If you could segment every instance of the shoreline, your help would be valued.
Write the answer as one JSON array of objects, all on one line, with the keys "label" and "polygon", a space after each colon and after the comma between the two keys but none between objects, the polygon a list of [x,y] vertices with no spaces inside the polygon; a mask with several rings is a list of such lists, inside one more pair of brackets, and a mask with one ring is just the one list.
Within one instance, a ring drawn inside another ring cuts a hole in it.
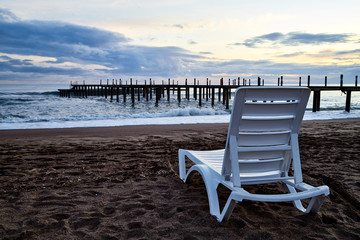
[{"label": "shoreline", "polygon": [[[82,136],[109,137],[136,136],[140,134],[144,135],[156,132],[158,134],[166,134],[170,131],[183,131],[191,129],[196,129],[200,131],[204,131],[213,128],[226,128],[226,132],[227,134],[228,123],[198,123],[194,124],[176,124],[142,125],[118,126],[89,127],[60,128],[50,128],[28,129],[0,129],[0,136],[4,138],[11,138],[25,135],[41,137],[50,136],[72,136],[77,135]],[[302,127],[313,122],[323,123],[340,122],[359,122],[360,118],[348,118],[346,119],[336,119],[314,120],[303,120]]]},{"label": "shoreline", "polygon": [[[87,120],[52,121],[38,122],[8,123],[0,123],[0,130],[41,129],[73,128],[83,128],[106,127],[116,127],[139,126],[143,125],[150,126],[163,125],[204,124],[225,123],[229,123],[230,118],[230,114],[198,115],[186,115],[186,112],[185,115],[177,116],[149,117],[151,118],[131,118]],[[350,113],[346,113],[345,111],[335,110],[333,111],[323,111],[315,112],[306,111],[304,117],[303,121],[322,120],[330,120],[353,119],[360,119],[360,110],[354,110]],[[185,111],[191,111],[191,108],[190,108]],[[176,111],[180,111],[178,108]]]}]

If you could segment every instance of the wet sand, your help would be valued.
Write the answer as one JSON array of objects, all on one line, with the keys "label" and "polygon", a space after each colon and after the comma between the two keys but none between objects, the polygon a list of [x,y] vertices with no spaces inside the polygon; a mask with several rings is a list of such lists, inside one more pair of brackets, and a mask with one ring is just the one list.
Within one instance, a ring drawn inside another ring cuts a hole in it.
[{"label": "wet sand", "polygon": [[[245,201],[237,205],[229,221],[218,223],[216,219],[210,215],[205,187],[200,175],[194,174],[188,183],[181,182],[178,176],[177,149],[181,148],[202,150],[224,148],[228,124],[208,124],[153,126],[29,130],[8,130],[0,131],[0,239],[360,239],[360,119],[347,120],[305,121],[300,132],[300,144],[304,181],[316,186],[325,184],[329,186],[331,193],[318,214],[304,214],[295,209],[291,203],[266,203]],[[226,199],[228,191],[220,187],[219,192],[222,204]],[[269,187],[268,192],[283,191],[280,185],[274,184]],[[251,187],[251,191],[263,191],[264,187]]]}]

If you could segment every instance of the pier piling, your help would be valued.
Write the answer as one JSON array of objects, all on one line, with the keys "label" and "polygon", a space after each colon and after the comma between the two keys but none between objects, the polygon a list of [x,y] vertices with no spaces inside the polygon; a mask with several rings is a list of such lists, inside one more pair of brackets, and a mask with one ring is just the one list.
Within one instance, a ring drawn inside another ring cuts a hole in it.
[{"label": "pier piling", "polygon": [[350,112],[351,98],[351,91],[349,90],[347,91],[346,92],[346,103],[345,110],[346,112]]}]

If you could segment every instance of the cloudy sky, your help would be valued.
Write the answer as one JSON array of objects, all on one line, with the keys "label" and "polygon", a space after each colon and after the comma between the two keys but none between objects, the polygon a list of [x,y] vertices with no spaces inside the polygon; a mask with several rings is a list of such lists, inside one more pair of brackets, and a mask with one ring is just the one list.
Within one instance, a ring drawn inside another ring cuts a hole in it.
[{"label": "cloudy sky", "polygon": [[197,78],[201,79],[238,78],[255,78],[259,76],[268,81],[276,80],[282,74],[287,81],[298,81],[299,76],[306,81],[307,75],[311,75],[314,82],[322,82],[327,75],[330,83],[338,83],[340,74],[344,74],[345,83],[354,83],[355,75],[360,75],[360,0],[306,0],[298,1],[276,0],[225,0],[221,1],[205,0],[70,0],[53,1],[45,0],[0,0],[0,83],[68,83],[72,81],[99,81],[99,79],[126,79],[132,77],[140,81],[151,78],[158,80],[170,78],[174,79]]}]

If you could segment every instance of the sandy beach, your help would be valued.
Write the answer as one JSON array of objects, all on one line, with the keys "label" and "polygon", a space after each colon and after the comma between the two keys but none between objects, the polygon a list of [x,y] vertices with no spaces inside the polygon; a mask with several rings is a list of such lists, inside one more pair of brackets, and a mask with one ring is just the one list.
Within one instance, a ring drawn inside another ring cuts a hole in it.
[{"label": "sandy beach", "polygon": [[[245,201],[237,205],[229,221],[218,223],[216,219],[210,215],[205,187],[200,175],[194,174],[190,182],[184,183],[178,177],[177,152],[179,148],[204,150],[224,148],[228,124],[167,125],[94,128],[21,130],[0,130],[0,239],[265,239],[360,239],[360,119],[343,120],[309,121],[303,122],[300,134],[300,144],[304,181],[316,186],[325,184],[329,186],[331,193],[318,214],[304,214],[295,209],[291,203],[266,203]],[[220,199],[226,200],[228,191],[220,188]],[[281,185],[270,185],[270,191],[281,191]]]}]

